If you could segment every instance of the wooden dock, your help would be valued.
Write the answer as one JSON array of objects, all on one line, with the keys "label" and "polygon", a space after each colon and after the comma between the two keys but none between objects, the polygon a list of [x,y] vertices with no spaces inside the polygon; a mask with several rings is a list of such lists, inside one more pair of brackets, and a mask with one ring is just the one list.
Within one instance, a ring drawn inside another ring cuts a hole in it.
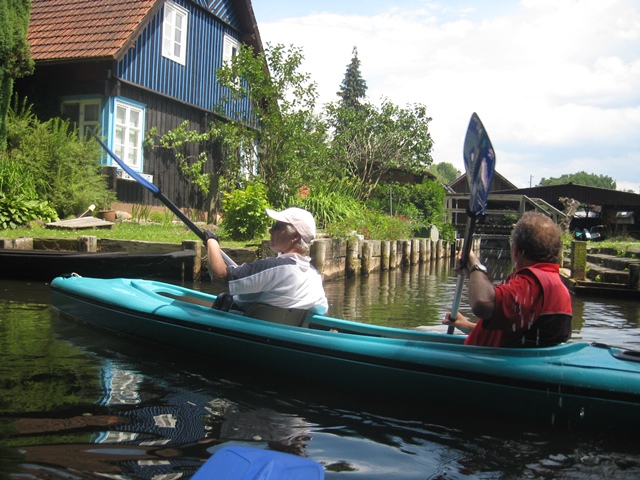
[{"label": "wooden dock", "polygon": [[111,229],[116,223],[90,216],[82,217],[72,219],[46,223],[45,226],[48,228],[73,230],[88,229]]}]

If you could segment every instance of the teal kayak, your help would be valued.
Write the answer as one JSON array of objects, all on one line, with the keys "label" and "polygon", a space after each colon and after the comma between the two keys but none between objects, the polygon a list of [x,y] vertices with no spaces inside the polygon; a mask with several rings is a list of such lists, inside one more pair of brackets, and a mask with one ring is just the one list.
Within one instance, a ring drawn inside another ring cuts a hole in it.
[{"label": "teal kayak", "polygon": [[520,349],[465,346],[462,336],[370,325],[319,315],[310,315],[295,326],[210,308],[217,296],[174,285],[155,281],[123,278],[105,279],[72,276],[55,278],[51,284],[52,307],[64,315],[118,333],[181,349],[189,353],[213,357],[282,375],[300,378],[354,393],[393,398],[419,405],[438,404],[462,407],[468,410],[530,419],[550,425],[572,428],[590,427],[618,430],[640,424],[640,353],[586,342],[568,343],[553,347]]}]

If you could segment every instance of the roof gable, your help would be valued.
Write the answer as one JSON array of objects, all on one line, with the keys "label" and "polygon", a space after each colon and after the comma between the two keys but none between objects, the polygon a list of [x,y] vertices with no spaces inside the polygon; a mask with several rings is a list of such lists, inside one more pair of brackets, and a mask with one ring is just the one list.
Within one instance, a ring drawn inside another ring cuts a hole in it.
[{"label": "roof gable", "polygon": [[[494,170],[494,174],[490,188],[490,192],[512,189],[516,189],[517,187],[498,172]],[[450,189],[457,193],[469,193],[469,189],[467,177],[467,173],[464,173],[450,184],[449,185]]]}]

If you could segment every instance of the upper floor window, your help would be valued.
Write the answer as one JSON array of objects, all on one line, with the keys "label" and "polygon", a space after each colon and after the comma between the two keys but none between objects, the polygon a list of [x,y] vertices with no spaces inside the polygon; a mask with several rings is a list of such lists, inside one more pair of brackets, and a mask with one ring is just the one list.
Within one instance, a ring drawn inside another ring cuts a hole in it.
[{"label": "upper floor window", "polygon": [[163,36],[162,55],[184,66],[186,61],[187,38],[188,11],[175,3],[167,1],[164,7]]},{"label": "upper floor window", "polygon": [[102,107],[100,99],[82,99],[80,100],[67,100],[62,102],[62,116],[70,120],[77,128],[80,137],[83,138],[87,135],[87,127],[91,128],[99,135],[101,111]]},{"label": "upper floor window", "polygon": [[229,62],[239,53],[241,45],[239,41],[225,33],[224,37],[223,48],[223,63]]},{"label": "upper floor window", "polygon": [[142,147],[144,123],[144,110],[137,106],[119,100],[115,100],[114,132],[113,141],[114,153],[128,165],[135,170],[139,171],[142,167]]}]

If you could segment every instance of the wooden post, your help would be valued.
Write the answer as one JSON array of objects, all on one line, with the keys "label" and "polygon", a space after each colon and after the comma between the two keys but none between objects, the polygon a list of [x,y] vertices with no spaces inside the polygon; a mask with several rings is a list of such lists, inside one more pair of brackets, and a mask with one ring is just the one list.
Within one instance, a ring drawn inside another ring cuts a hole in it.
[{"label": "wooden post", "polygon": [[640,264],[629,264],[629,288],[633,290],[640,291]]},{"label": "wooden post", "polygon": [[97,252],[97,236],[78,236],[78,251],[80,252],[93,253]]},{"label": "wooden post", "polygon": [[429,252],[427,249],[428,241],[425,239],[420,239],[419,242],[419,261],[422,265],[423,264],[430,260],[429,259]]},{"label": "wooden post", "polygon": [[361,275],[367,276],[370,274],[371,270],[373,251],[373,246],[371,241],[363,241],[362,246],[362,268]]},{"label": "wooden post", "polygon": [[20,237],[22,238],[17,238],[13,240],[13,248],[17,250],[33,250],[33,238],[31,237]]},{"label": "wooden post", "polygon": [[587,242],[573,240],[571,246],[571,277],[580,281],[585,280],[586,276]]},{"label": "wooden post", "polygon": [[390,242],[385,240],[381,242],[381,255],[380,270],[385,271],[390,269]]},{"label": "wooden post", "polygon": [[420,247],[420,240],[418,239],[415,239],[411,240],[411,262],[410,260],[411,265],[415,265],[419,263]]},{"label": "wooden post", "polygon": [[195,252],[195,255],[191,266],[188,261],[183,264],[183,280],[190,281],[200,281],[202,274],[202,268],[203,258],[202,251],[204,250],[204,246],[201,241],[190,240],[182,242],[182,250],[191,250]]},{"label": "wooden post", "polygon": [[356,237],[352,237],[347,240],[347,249],[346,264],[345,273],[347,277],[354,277],[360,274],[360,263],[358,258],[359,252],[359,239]]},{"label": "wooden post", "polygon": [[322,275],[325,267],[326,245],[325,241],[317,240],[312,242],[311,247],[311,253],[310,255],[313,260],[312,263],[318,272]]},{"label": "wooden post", "polygon": [[389,265],[390,270],[397,268],[397,241],[390,241]]},{"label": "wooden post", "polygon": [[409,240],[406,240],[402,241],[402,257],[401,262],[403,266],[407,266],[410,264],[411,258],[411,241]]}]

